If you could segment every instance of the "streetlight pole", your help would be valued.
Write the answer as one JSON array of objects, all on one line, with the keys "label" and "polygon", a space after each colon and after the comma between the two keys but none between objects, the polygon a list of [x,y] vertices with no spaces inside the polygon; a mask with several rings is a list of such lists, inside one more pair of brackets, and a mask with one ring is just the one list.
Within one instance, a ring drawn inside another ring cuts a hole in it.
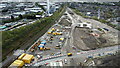
[{"label": "streetlight pole", "polygon": [[100,7],[98,10],[98,19],[100,19]]},{"label": "streetlight pole", "polygon": [[47,13],[49,16],[49,8],[50,8],[49,4],[49,0],[47,0]]}]

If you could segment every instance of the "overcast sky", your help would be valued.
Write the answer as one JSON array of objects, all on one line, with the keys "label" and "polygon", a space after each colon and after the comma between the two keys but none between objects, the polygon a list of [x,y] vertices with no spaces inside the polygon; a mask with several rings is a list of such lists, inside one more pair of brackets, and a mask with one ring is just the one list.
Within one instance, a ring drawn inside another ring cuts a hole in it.
[{"label": "overcast sky", "polygon": [[[74,2],[84,2],[82,1],[89,2],[97,1],[102,2],[109,2],[107,1],[112,2],[116,2],[120,1],[120,0],[50,0],[50,1],[54,2],[52,1],[57,2],[59,1],[62,2],[68,1],[71,2],[69,1]],[[25,1],[30,2],[42,2],[47,0],[0,0],[0,1],[13,2],[27,2]]]}]

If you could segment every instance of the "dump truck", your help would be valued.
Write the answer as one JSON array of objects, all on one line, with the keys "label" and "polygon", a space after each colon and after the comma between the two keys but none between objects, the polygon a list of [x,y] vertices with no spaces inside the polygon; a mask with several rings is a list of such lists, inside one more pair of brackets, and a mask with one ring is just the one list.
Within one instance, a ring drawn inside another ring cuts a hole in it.
[{"label": "dump truck", "polygon": [[68,56],[72,56],[72,53],[67,53]]}]

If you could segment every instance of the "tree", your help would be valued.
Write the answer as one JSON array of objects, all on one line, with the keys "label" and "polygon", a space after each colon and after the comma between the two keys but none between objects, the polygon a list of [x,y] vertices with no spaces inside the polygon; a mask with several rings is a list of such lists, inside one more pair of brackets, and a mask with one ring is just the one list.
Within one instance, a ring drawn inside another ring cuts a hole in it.
[{"label": "tree", "polygon": [[39,5],[36,1],[35,5],[39,7],[44,11],[46,12],[46,9],[41,5]]},{"label": "tree", "polygon": [[12,15],[11,14],[11,19],[14,20],[14,16]]},{"label": "tree", "polygon": [[20,13],[19,17],[22,19],[23,17]]}]

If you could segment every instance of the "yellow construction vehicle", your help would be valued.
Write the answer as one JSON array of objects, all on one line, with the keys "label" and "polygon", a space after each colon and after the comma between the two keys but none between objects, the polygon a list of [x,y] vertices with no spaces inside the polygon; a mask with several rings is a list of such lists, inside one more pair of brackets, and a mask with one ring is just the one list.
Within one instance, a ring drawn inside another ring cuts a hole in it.
[{"label": "yellow construction vehicle", "polygon": [[68,56],[72,56],[72,53],[67,53]]},{"label": "yellow construction vehicle", "polygon": [[41,51],[45,49],[41,47],[40,48]]},{"label": "yellow construction vehicle", "polygon": [[57,35],[62,35],[62,33],[57,33]]},{"label": "yellow construction vehicle", "polygon": [[20,60],[27,54],[24,53],[18,57],[18,60]]},{"label": "yellow construction vehicle", "polygon": [[60,38],[60,41],[63,41],[64,39],[65,38]]},{"label": "yellow construction vehicle", "polygon": [[51,32],[48,32],[48,34],[51,34]]},{"label": "yellow construction vehicle", "polygon": [[53,31],[55,31],[55,28],[50,29]]},{"label": "yellow construction vehicle", "polygon": [[44,50],[50,50],[50,48],[46,47],[45,46]]},{"label": "yellow construction vehicle", "polygon": [[55,32],[51,33],[54,35],[57,35],[57,33]]},{"label": "yellow construction vehicle", "polygon": [[59,47],[55,47],[55,49],[62,49]]},{"label": "yellow construction vehicle", "polygon": [[53,55],[54,55],[54,53],[50,54]]}]

